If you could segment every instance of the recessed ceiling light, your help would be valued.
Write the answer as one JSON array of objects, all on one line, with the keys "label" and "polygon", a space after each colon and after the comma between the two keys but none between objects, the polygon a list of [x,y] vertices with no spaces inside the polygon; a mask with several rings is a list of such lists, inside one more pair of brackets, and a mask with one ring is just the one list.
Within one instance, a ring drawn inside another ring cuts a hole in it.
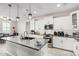
[{"label": "recessed ceiling light", "polygon": [[61,7],[62,4],[57,4],[57,7]]},{"label": "recessed ceiling light", "polygon": [[56,7],[60,7],[66,5],[68,4],[66,3],[60,3],[56,5],[58,6]]},{"label": "recessed ceiling light", "polygon": [[38,12],[36,11],[32,12],[35,14]]}]

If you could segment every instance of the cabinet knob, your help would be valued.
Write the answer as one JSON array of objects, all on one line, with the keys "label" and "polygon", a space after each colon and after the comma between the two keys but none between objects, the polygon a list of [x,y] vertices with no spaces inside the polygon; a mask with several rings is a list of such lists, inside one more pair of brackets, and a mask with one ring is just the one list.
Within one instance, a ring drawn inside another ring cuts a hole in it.
[{"label": "cabinet knob", "polygon": [[63,43],[63,41],[60,42]]},{"label": "cabinet knob", "polygon": [[78,50],[78,46],[76,46],[76,50]]}]

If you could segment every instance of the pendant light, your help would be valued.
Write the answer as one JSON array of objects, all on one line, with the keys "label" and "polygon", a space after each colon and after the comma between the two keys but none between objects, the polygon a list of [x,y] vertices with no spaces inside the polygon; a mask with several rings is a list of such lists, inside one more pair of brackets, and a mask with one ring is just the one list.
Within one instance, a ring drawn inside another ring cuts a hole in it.
[{"label": "pendant light", "polygon": [[29,3],[29,10],[28,19],[31,20],[32,18],[31,7],[31,3]]},{"label": "pendant light", "polygon": [[11,4],[7,5],[9,6],[9,19],[7,20],[11,21],[11,9],[12,5]]},{"label": "pendant light", "polygon": [[16,19],[18,22],[20,18],[19,15],[19,5],[17,3],[17,15]]}]

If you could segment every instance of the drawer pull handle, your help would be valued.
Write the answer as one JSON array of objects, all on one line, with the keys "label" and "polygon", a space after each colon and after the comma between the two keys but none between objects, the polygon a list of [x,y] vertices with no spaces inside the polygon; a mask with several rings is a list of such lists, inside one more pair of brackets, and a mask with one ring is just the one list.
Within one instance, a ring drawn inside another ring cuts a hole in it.
[{"label": "drawer pull handle", "polygon": [[76,46],[76,50],[78,50],[78,46]]}]

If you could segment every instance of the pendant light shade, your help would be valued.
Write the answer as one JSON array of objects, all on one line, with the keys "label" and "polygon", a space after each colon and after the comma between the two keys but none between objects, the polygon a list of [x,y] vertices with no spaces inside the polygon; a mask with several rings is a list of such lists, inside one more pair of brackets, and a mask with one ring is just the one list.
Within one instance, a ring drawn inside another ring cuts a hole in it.
[{"label": "pendant light shade", "polygon": [[29,10],[28,19],[31,20],[32,18],[31,7],[31,3],[29,3]]},{"label": "pendant light shade", "polygon": [[11,4],[7,5],[9,6],[9,19],[7,20],[11,21],[11,9],[12,5]]},{"label": "pendant light shade", "polygon": [[31,21],[32,17],[32,13],[29,13],[28,16],[28,17]]},{"label": "pendant light shade", "polygon": [[17,15],[16,20],[19,21],[20,17],[19,18]]},{"label": "pendant light shade", "polygon": [[19,5],[17,3],[17,15],[16,19],[18,22],[20,18],[19,15]]}]

